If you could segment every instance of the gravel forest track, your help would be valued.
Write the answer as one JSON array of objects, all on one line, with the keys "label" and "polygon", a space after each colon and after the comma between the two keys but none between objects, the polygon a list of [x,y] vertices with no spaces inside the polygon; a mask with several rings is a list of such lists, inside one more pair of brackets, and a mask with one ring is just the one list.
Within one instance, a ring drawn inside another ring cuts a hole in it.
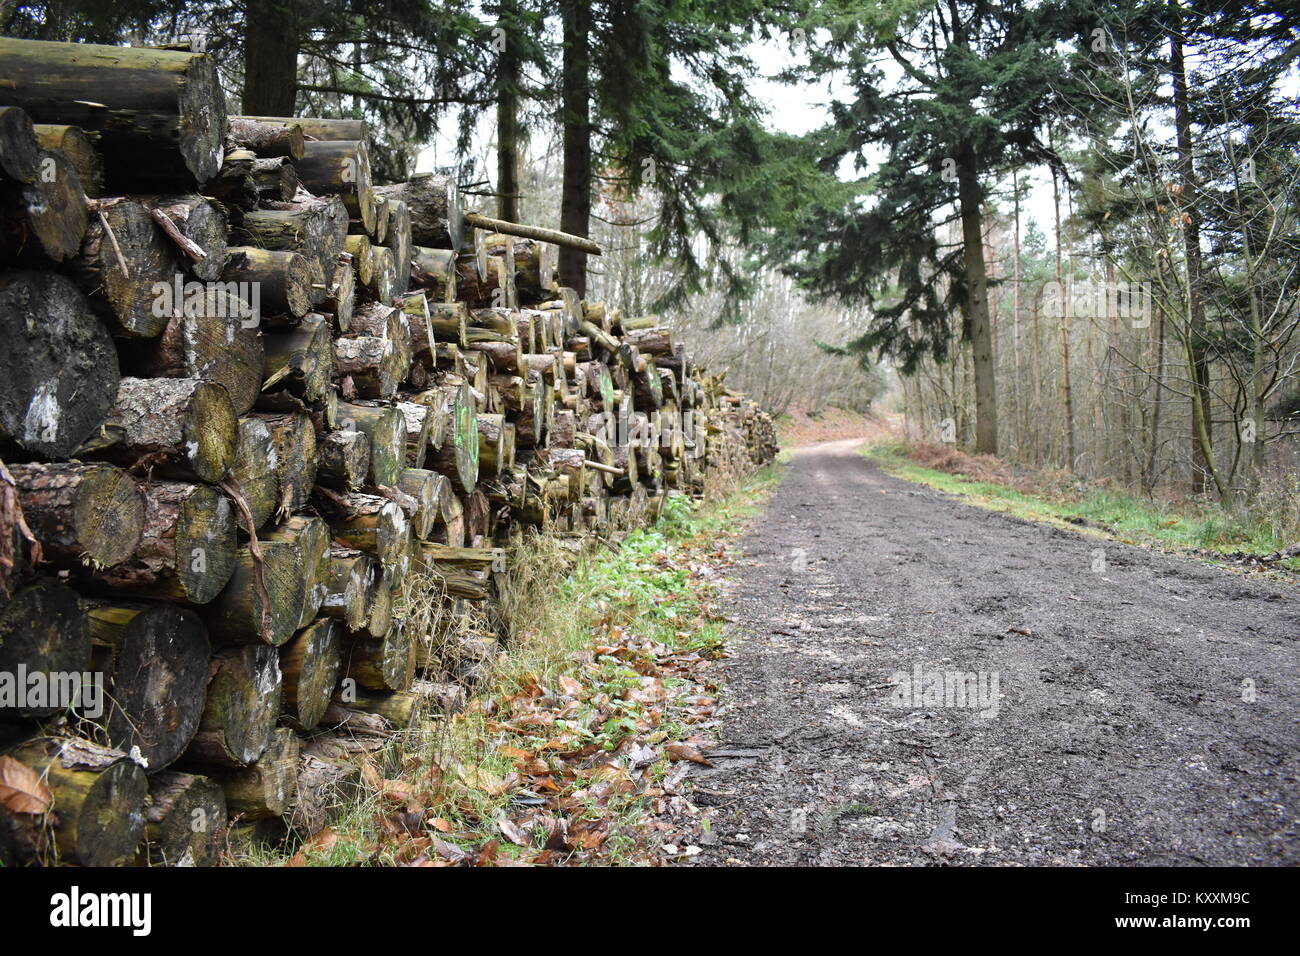
[{"label": "gravel forest track", "polygon": [[858,454],[859,439],[801,448],[767,508],[749,532],[725,602],[734,621],[731,658],[720,666],[729,701],[711,768],[694,767],[695,801],[714,818],[695,863],[818,865],[1224,865],[1300,863],[1297,799],[1300,591],[1289,581],[1241,573],[1005,516],[889,476]]}]

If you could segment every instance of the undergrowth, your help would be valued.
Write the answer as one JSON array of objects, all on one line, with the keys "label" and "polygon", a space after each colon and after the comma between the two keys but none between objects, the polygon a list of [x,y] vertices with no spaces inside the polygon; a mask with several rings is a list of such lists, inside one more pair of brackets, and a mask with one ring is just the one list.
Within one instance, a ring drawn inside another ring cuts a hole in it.
[{"label": "undergrowth", "polygon": [[301,865],[451,865],[471,863],[637,863],[660,860],[664,812],[676,799],[670,774],[676,761],[696,759],[692,742],[715,708],[708,687],[696,683],[697,664],[723,655],[722,621],[713,608],[722,568],[731,558],[727,543],[780,479],[780,465],[772,465],[743,479],[713,482],[703,503],[678,494],[668,498],[656,523],[628,534],[619,545],[531,534],[510,547],[500,597],[503,637],[498,655],[480,675],[469,705],[451,718],[426,714],[371,757],[361,794],[343,802],[331,826],[314,835],[300,833],[286,847],[241,849],[237,863],[277,864],[297,848],[293,863]]}]

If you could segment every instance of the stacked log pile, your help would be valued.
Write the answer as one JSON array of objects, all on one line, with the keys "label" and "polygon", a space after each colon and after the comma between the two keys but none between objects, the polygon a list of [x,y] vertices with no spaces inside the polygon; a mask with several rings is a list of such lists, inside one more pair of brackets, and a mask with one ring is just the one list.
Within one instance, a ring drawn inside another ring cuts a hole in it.
[{"label": "stacked log pile", "polygon": [[509,543],[529,530],[614,537],[655,517],[668,493],[700,494],[711,471],[742,472],[775,456],[775,435],[768,415],[692,363],[686,348],[652,318],[630,318],[556,285],[554,245],[473,225],[450,174],[426,174],[389,186],[372,182],[365,122],[347,119],[227,117],[211,59],[183,52],[0,39],[6,82],[0,90],[0,741],[0,862],[203,864],[216,860],[227,821],[288,821],[307,835],[323,824],[331,793],[356,784],[355,752],[372,748],[423,709],[451,709],[480,662],[496,654],[495,635],[467,611],[490,606]]}]

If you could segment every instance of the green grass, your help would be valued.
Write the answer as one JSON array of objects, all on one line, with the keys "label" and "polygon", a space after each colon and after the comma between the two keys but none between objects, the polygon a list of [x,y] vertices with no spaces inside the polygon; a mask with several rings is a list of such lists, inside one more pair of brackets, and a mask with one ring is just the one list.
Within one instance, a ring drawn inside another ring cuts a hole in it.
[{"label": "green grass", "polygon": [[[1249,517],[1232,514],[1216,504],[1186,504],[1181,506],[1108,489],[1086,489],[1071,498],[1029,493],[1007,486],[921,466],[909,459],[900,443],[882,443],[866,447],[862,453],[896,477],[954,495],[974,505],[1010,514],[1023,519],[1047,523],[1085,534],[1150,547],[1215,551],[1227,554],[1242,552],[1262,555],[1281,550],[1293,542],[1281,538],[1266,523],[1252,521]],[[1300,558],[1280,561],[1274,566],[1300,570]]]}]

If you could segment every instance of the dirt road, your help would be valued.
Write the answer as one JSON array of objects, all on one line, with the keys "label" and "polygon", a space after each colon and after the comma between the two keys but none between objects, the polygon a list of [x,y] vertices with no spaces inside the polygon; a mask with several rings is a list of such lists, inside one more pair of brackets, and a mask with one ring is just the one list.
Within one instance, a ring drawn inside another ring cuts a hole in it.
[{"label": "dirt road", "polygon": [[747,539],[727,602],[739,637],[721,671],[731,698],[712,768],[697,768],[695,801],[715,818],[696,862],[795,865],[1300,864],[1297,742],[1300,737],[1300,592],[1294,586],[1005,517],[883,474],[847,441],[804,449]]}]

